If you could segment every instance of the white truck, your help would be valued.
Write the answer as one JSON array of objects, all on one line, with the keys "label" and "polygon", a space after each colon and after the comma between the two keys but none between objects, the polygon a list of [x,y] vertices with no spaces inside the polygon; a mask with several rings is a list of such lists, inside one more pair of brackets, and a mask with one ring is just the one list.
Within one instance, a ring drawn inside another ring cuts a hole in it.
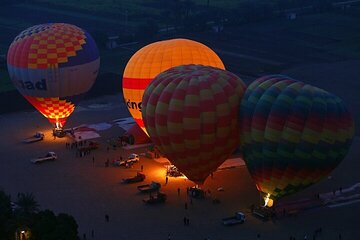
[{"label": "white truck", "polygon": [[57,160],[57,155],[53,152],[48,152],[45,156],[41,157],[40,157],[33,159],[30,160],[31,162],[36,164],[41,163],[46,161],[50,161]]},{"label": "white truck", "polygon": [[122,160],[114,160],[113,163],[114,166],[120,166],[131,167],[132,165],[133,164],[139,162],[139,155],[134,153],[133,153],[128,156],[128,159]]},{"label": "white truck", "polygon": [[155,182],[153,181],[152,183],[143,185],[137,186],[138,190],[143,193],[148,193],[152,192],[157,191],[161,188],[161,184],[157,182]]},{"label": "white truck", "polygon": [[44,133],[40,132],[38,132],[31,137],[27,138],[22,141],[25,143],[31,143],[43,140],[44,138]]}]

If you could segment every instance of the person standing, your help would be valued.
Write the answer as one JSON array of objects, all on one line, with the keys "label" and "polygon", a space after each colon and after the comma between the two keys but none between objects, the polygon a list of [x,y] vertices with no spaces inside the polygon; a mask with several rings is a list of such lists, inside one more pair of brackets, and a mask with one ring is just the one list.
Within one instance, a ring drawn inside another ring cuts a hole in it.
[{"label": "person standing", "polygon": [[143,165],[141,165],[141,172],[143,172]]},{"label": "person standing", "polygon": [[106,214],[105,217],[105,221],[108,222],[109,222],[109,215]]},{"label": "person standing", "polygon": [[166,176],[166,179],[165,186],[168,182],[168,176]]},{"label": "person standing", "polygon": [[177,189],[178,196],[180,196],[180,188]]}]

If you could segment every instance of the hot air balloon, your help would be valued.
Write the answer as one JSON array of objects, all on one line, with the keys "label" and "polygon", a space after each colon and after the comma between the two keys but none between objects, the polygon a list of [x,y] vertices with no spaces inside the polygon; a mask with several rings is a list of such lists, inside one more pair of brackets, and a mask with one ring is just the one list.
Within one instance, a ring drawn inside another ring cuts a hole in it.
[{"label": "hot air balloon", "polygon": [[208,175],[217,169],[235,149],[238,142],[238,136],[237,109],[246,86],[239,77],[227,71],[212,67],[197,65],[184,65],[172,68],[158,75],[149,85],[146,89],[142,100],[143,104],[142,113],[145,125],[151,139],[163,154],[189,179],[198,184],[202,184]]},{"label": "hot air balloon", "polygon": [[97,76],[100,62],[98,49],[94,41],[90,35],[79,27],[73,25],[62,23],[50,23],[33,26],[20,33],[11,44],[8,51],[7,58],[8,69],[12,82],[22,95],[41,113],[53,124],[56,129],[62,129],[67,119],[74,110],[76,104],[81,98],[92,86]]},{"label": "hot air balloon", "polygon": [[148,136],[135,122],[126,132],[124,135],[126,137],[130,140],[127,141],[131,144],[136,144],[134,145],[142,144],[146,144],[151,143],[151,141]]},{"label": "hot air balloon", "polygon": [[131,114],[139,126],[147,133],[143,122],[141,112],[142,104],[141,100],[145,89],[155,76],[164,71],[172,67],[187,64],[199,64],[224,69],[224,65],[216,53],[206,46],[198,42],[186,39],[173,39],[152,43],[142,48],[134,54],[126,65],[123,76],[123,90],[124,100]]},{"label": "hot air balloon", "polygon": [[345,156],[350,146],[354,132],[354,123],[351,115],[340,98],[319,88],[297,81],[285,76],[277,75],[263,77],[253,82],[248,88],[242,101],[239,113],[241,147],[247,167],[258,189],[264,196],[265,203],[271,206],[272,201],[297,192],[317,182],[331,172],[341,161]]}]

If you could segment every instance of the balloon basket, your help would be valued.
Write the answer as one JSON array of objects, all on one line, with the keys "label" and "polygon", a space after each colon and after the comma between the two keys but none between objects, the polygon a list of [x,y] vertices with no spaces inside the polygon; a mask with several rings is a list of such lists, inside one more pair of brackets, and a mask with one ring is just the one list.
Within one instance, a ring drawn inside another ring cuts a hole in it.
[{"label": "balloon basket", "polygon": [[54,128],[53,131],[53,136],[60,138],[64,137],[66,136],[66,132],[61,128]]}]

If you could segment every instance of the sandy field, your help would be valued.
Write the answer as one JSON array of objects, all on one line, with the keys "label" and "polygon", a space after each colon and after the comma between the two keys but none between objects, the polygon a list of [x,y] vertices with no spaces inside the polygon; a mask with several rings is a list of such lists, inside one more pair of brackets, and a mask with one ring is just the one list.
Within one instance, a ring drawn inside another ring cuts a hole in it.
[{"label": "sandy field", "polygon": [[[75,157],[75,150],[66,149],[65,142],[71,142],[71,138],[53,139],[50,124],[38,112],[20,112],[0,116],[1,135],[0,156],[0,187],[10,194],[15,202],[17,192],[33,192],[42,209],[50,209],[58,213],[63,212],[73,215],[78,222],[80,238],[86,233],[87,239],[108,240],[168,239],[169,233],[171,239],[181,240],[204,239],[257,239],[257,234],[260,234],[260,239],[289,239],[290,235],[302,240],[306,234],[310,240],[315,229],[322,227],[322,233],[317,239],[337,239],[340,232],[343,239],[359,239],[360,233],[358,217],[360,210],[360,202],[332,207],[324,207],[300,213],[295,216],[279,218],[275,221],[264,222],[252,216],[250,212],[250,205],[259,203],[259,195],[245,166],[215,172],[213,178],[208,178],[203,187],[210,190],[212,196],[220,199],[220,204],[213,204],[210,197],[202,200],[195,199],[190,204],[185,188],[194,185],[189,180],[178,178],[169,178],[169,182],[165,186],[165,169],[162,164],[142,156],[139,162],[129,169],[117,167],[104,167],[106,159],[125,157],[135,150],[111,149],[108,153],[106,140],[120,135],[123,130],[116,126],[100,132],[101,138],[97,139],[102,146],[84,158]],[[318,193],[331,192],[339,187],[346,188],[360,182],[359,168],[360,138],[356,137],[348,155],[333,173],[331,179],[326,179],[302,192],[289,198],[288,201],[311,197]],[[120,96],[107,96],[82,103],[79,109],[68,120],[67,127],[75,127],[81,124],[90,124],[106,122],[129,116]],[[137,184],[121,185],[121,179],[135,175],[142,164],[147,177],[144,183],[159,181],[162,185],[161,191],[168,195],[167,203],[160,205],[146,205],[141,201],[148,196],[140,194],[136,188]],[[222,226],[221,218],[233,215],[237,211],[245,212],[247,218],[245,224],[229,227]],[[37,165],[30,163],[29,159],[46,154],[49,150],[58,153],[58,160]],[[26,145],[20,141],[37,131],[43,131],[46,135],[44,141]],[[183,217],[189,217],[190,226],[183,226]],[[110,222],[105,221],[105,214],[110,216]],[[143,149],[136,149],[137,154],[145,151]],[[216,191],[221,186],[225,191]],[[183,206],[188,202],[188,210]],[[180,187],[180,196],[176,191]],[[91,161],[94,156],[95,164]],[[93,229],[94,237],[90,234]],[[99,104],[105,107],[99,108]]]}]

